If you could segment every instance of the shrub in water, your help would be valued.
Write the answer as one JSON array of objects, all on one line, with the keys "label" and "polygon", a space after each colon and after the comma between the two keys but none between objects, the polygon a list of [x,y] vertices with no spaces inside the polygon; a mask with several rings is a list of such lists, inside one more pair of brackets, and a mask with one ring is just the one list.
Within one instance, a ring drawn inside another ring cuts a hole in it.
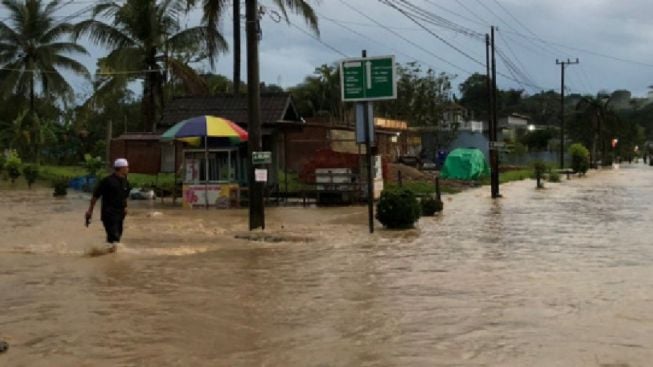
[{"label": "shrub in water", "polygon": [[421,200],[421,212],[423,216],[432,216],[439,212],[443,211],[443,203],[440,199],[432,197],[426,197]]},{"label": "shrub in water", "polygon": [[84,166],[86,170],[89,177],[97,177],[98,173],[104,168],[104,164],[103,160],[99,157],[93,157],[89,154],[85,154],[84,158],[85,158]]},{"label": "shrub in water", "polygon": [[537,161],[533,163],[533,168],[534,176],[537,182],[537,188],[542,188],[544,187],[541,181],[543,176],[547,170],[546,164],[541,161]]},{"label": "shrub in water", "polygon": [[553,170],[551,170],[549,174],[549,182],[556,183],[562,182],[561,181],[560,173]]},{"label": "shrub in water", "polygon": [[3,172],[6,161],[6,157],[4,153],[2,152],[0,152],[0,173],[2,173]]},{"label": "shrub in water", "polygon": [[589,168],[589,158],[590,154],[588,149],[581,144],[577,143],[570,146],[569,150],[569,154],[572,160],[572,169],[577,173],[581,174],[585,174]]},{"label": "shrub in water", "polygon": [[23,167],[23,174],[28,184],[28,186],[30,189],[37,179],[39,175],[39,170],[37,166],[33,165],[27,165]]},{"label": "shrub in water", "polygon": [[5,164],[5,169],[12,183],[15,183],[16,179],[20,177],[21,173],[21,169],[22,161],[18,155],[15,151],[11,151],[8,155]]},{"label": "shrub in water", "polygon": [[53,181],[53,185],[54,191],[53,196],[57,197],[66,196],[67,194],[67,190],[69,183],[69,179],[64,177],[58,177]]},{"label": "shrub in water", "polygon": [[419,219],[421,210],[420,204],[412,191],[400,188],[399,189],[383,190],[380,200],[377,206],[377,219],[386,227],[392,229],[405,229],[412,228]]}]

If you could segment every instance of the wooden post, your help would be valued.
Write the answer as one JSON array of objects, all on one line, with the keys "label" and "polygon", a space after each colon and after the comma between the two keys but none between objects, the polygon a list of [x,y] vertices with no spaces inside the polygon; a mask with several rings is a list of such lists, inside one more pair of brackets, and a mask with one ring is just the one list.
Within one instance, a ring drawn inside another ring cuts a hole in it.
[{"label": "wooden post", "polygon": [[112,169],[111,164],[112,166],[111,159],[111,143],[113,134],[112,129],[112,121],[110,120],[109,119],[107,127],[106,144],[106,164],[108,169]]}]

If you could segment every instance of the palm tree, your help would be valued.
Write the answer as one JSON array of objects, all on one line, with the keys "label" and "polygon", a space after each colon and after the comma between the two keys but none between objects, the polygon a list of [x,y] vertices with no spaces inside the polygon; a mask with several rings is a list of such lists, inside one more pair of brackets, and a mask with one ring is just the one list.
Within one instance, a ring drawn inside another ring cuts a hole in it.
[{"label": "palm tree", "polygon": [[[143,79],[142,111],[145,131],[154,131],[164,103],[164,86],[167,81],[168,72],[181,81],[190,94],[205,94],[207,89],[204,80],[189,66],[192,62],[207,58],[213,59],[228,46],[218,30],[206,25],[183,29],[179,23],[179,17],[186,11],[185,0],[128,0],[120,3],[104,0],[95,6],[92,19],[81,22],[76,27],[76,38],[85,35],[93,42],[106,46],[112,50],[108,56],[99,62],[100,74],[108,75],[101,81],[104,87],[124,87],[130,80]],[[199,52],[204,45],[209,53]],[[107,22],[96,17],[102,17],[111,21]],[[187,55],[200,55],[193,58]]]},{"label": "palm tree", "polygon": [[610,104],[612,100],[610,97],[599,95],[595,97],[587,96],[582,98],[576,106],[576,110],[584,114],[591,124],[591,128],[593,133],[592,139],[591,156],[591,162],[595,162],[597,157],[597,150],[600,143],[601,155],[601,159],[605,164],[607,156],[605,138],[606,134],[618,119],[618,117],[612,109]]},{"label": "palm tree", "polygon": [[[212,29],[216,29],[220,18],[228,4],[232,1],[233,15],[233,76],[234,94],[240,93],[241,77],[241,38],[240,33],[241,19],[240,12],[241,0],[187,0],[188,7],[192,7],[201,1],[204,16],[204,23]],[[289,20],[288,11],[292,12],[301,16],[312,29],[315,33],[319,35],[318,19],[313,8],[308,0],[272,0],[288,23]]]},{"label": "palm tree", "polygon": [[[31,130],[40,131],[39,119],[36,112],[37,87],[44,98],[60,97],[67,99],[74,98],[74,92],[70,85],[62,75],[61,71],[68,71],[86,78],[90,78],[88,70],[73,57],[87,54],[85,48],[75,43],[63,40],[68,36],[72,35],[73,25],[65,21],[57,21],[54,13],[61,7],[60,0],[54,0],[45,4],[40,0],[2,0],[1,5],[10,13],[5,21],[0,21],[0,95],[22,95],[28,97],[31,126]],[[37,164],[40,163],[40,138],[34,141],[34,158]]]}]

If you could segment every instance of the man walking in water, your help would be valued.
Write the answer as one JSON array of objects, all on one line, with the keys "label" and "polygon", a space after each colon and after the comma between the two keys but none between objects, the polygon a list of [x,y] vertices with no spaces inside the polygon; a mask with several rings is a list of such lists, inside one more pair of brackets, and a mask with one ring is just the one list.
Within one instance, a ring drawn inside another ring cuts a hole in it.
[{"label": "man walking in water", "polygon": [[93,193],[88,211],[86,213],[86,222],[88,224],[93,214],[94,207],[98,199],[102,197],[101,212],[101,219],[105,228],[107,236],[107,241],[110,245],[109,251],[112,252],[116,250],[116,243],[119,243],[122,235],[124,219],[127,213],[127,201],[129,194],[129,184],[127,180],[129,169],[128,160],[121,158],[114,161],[114,173],[102,179],[96,187]]}]

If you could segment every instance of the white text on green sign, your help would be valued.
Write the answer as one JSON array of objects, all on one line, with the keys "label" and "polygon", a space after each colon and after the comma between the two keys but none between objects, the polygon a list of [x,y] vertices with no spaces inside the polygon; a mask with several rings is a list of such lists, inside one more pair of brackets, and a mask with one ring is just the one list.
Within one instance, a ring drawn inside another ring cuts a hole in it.
[{"label": "white text on green sign", "polygon": [[252,152],[252,163],[255,164],[271,164],[271,152],[267,151],[263,151],[265,152]]},{"label": "white text on green sign", "polygon": [[396,86],[396,67],[394,56],[382,56],[384,57],[361,58],[343,60],[340,65],[341,79],[341,86],[342,100],[346,102],[366,101],[396,99],[397,95]]}]

